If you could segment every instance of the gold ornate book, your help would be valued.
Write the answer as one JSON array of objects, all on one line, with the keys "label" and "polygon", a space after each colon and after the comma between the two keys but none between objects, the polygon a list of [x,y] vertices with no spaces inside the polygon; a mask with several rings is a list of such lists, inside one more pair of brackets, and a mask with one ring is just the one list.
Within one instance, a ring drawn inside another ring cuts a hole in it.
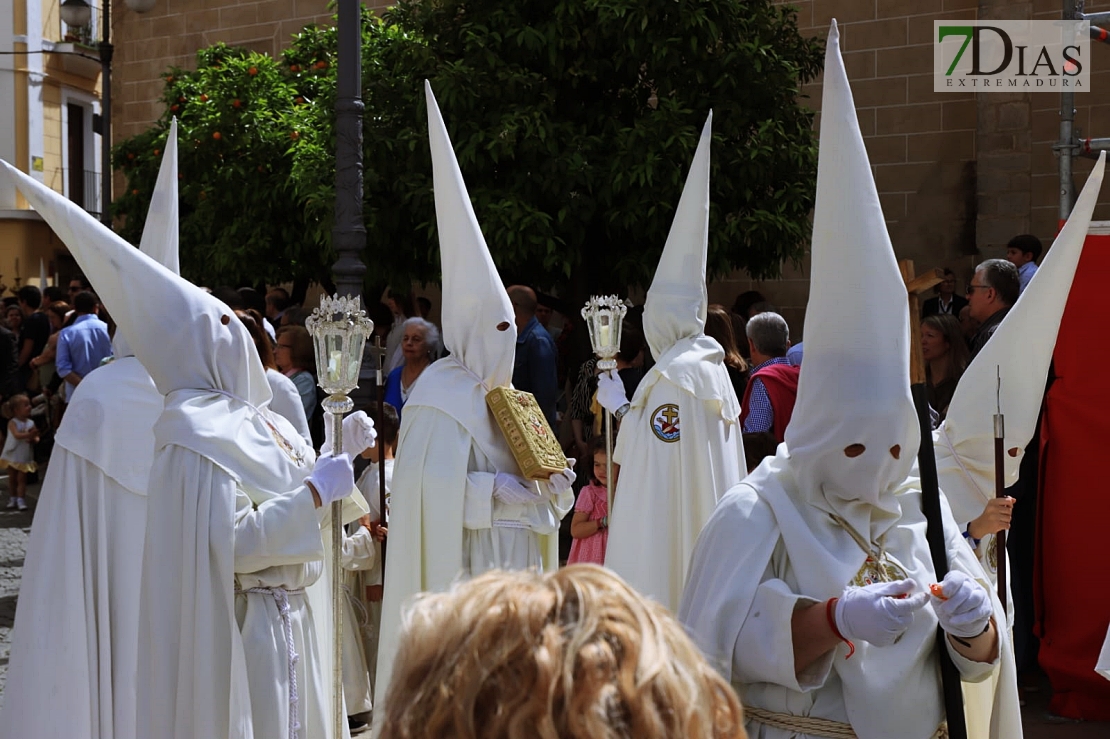
[{"label": "gold ornate book", "polygon": [[566,468],[567,460],[554,433],[532,394],[506,387],[497,387],[486,394],[486,401],[499,427],[508,443],[524,477],[531,480],[544,480]]}]

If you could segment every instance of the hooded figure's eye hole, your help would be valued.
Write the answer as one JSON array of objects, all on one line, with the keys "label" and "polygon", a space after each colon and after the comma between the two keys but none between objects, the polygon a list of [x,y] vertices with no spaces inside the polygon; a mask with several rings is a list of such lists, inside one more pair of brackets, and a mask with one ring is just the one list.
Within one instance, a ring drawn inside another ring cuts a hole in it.
[{"label": "hooded figure's eye hole", "polygon": [[497,330],[502,332],[507,330],[510,326],[509,322],[503,321],[496,326]]},{"label": "hooded figure's eye hole", "polygon": [[900,445],[895,445],[890,448],[890,453],[895,460],[900,459],[900,454],[901,450]]},{"label": "hooded figure's eye hole", "polygon": [[864,453],[866,448],[863,444],[855,443],[844,448],[844,453],[847,457],[852,458],[858,457]]},{"label": "hooded figure's eye hole", "polygon": [[230,316],[229,316],[225,314],[221,316],[221,324],[227,326],[230,322]]},{"label": "hooded figure's eye hole", "polygon": [[1009,456],[1013,457],[1017,457],[1021,451],[1019,447],[1015,447],[1008,450]]}]

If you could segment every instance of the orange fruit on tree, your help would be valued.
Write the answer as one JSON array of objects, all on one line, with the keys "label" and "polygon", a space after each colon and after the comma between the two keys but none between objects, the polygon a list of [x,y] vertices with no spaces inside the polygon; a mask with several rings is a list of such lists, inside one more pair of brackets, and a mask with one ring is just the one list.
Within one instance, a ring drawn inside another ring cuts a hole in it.
[{"label": "orange fruit on tree", "polygon": [[240,108],[241,106],[241,102],[240,100],[236,98],[237,99],[233,99],[232,104],[233,108]]},{"label": "orange fruit on tree", "polygon": [[137,189],[133,189],[132,191],[132,195],[137,195],[139,194],[139,190]]},{"label": "orange fruit on tree", "polygon": [[328,65],[327,61],[322,60],[316,62],[315,67],[317,69],[323,69],[327,67]]},{"label": "orange fruit on tree", "polygon": [[154,156],[158,156],[160,153],[160,149],[157,149],[157,148],[153,150],[153,154]]},{"label": "orange fruit on tree", "polygon": [[296,140],[298,140],[300,135],[298,131],[294,130],[290,134],[291,139]]},{"label": "orange fruit on tree", "polygon": [[179,106],[176,104],[175,104],[171,106],[171,111],[176,112],[179,110]]},{"label": "orange fruit on tree", "polygon": [[209,99],[207,95],[205,94],[201,94],[200,99],[201,102],[205,102]]},{"label": "orange fruit on tree", "polygon": [[256,66],[251,66],[248,70],[248,74],[251,76],[255,76],[258,74],[258,70]]},{"label": "orange fruit on tree", "polygon": [[296,73],[300,71],[300,67],[296,64],[292,64],[289,68],[291,72]]},{"label": "orange fruit on tree", "polygon": [[295,103],[298,104],[303,104],[305,101],[303,97],[299,96],[298,95],[295,99]]},{"label": "orange fruit on tree", "polygon": [[129,152],[131,153],[128,153],[127,157],[129,160],[133,160],[135,159],[135,155],[133,152]]},{"label": "orange fruit on tree", "polygon": [[220,140],[222,137],[221,133],[219,131],[212,133],[212,138],[215,140]]}]

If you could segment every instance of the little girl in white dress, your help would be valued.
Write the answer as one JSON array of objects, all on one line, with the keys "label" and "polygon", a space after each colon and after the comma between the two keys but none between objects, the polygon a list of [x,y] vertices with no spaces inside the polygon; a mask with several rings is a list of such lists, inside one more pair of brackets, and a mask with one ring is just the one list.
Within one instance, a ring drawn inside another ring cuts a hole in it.
[{"label": "little girl in white dress", "polygon": [[39,434],[31,415],[32,404],[26,394],[17,394],[6,401],[1,409],[4,417],[11,419],[8,424],[7,437],[0,455],[0,468],[7,467],[8,473],[10,498],[6,508],[11,509],[27,510],[27,505],[25,499],[27,474],[36,471],[33,444],[38,441]]}]

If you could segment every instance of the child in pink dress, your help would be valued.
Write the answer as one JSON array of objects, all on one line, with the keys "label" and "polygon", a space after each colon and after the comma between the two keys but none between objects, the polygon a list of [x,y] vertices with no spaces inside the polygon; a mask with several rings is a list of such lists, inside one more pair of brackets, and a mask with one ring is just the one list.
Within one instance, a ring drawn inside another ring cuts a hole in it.
[{"label": "child in pink dress", "polygon": [[[574,540],[566,564],[585,563],[604,564],[608,533],[608,506],[606,480],[606,451],[604,445],[604,437],[595,438],[591,446],[593,461],[593,470],[590,484],[583,487],[579,493],[571,526],[571,534]],[[619,466],[614,465],[613,470],[615,479]]]}]

